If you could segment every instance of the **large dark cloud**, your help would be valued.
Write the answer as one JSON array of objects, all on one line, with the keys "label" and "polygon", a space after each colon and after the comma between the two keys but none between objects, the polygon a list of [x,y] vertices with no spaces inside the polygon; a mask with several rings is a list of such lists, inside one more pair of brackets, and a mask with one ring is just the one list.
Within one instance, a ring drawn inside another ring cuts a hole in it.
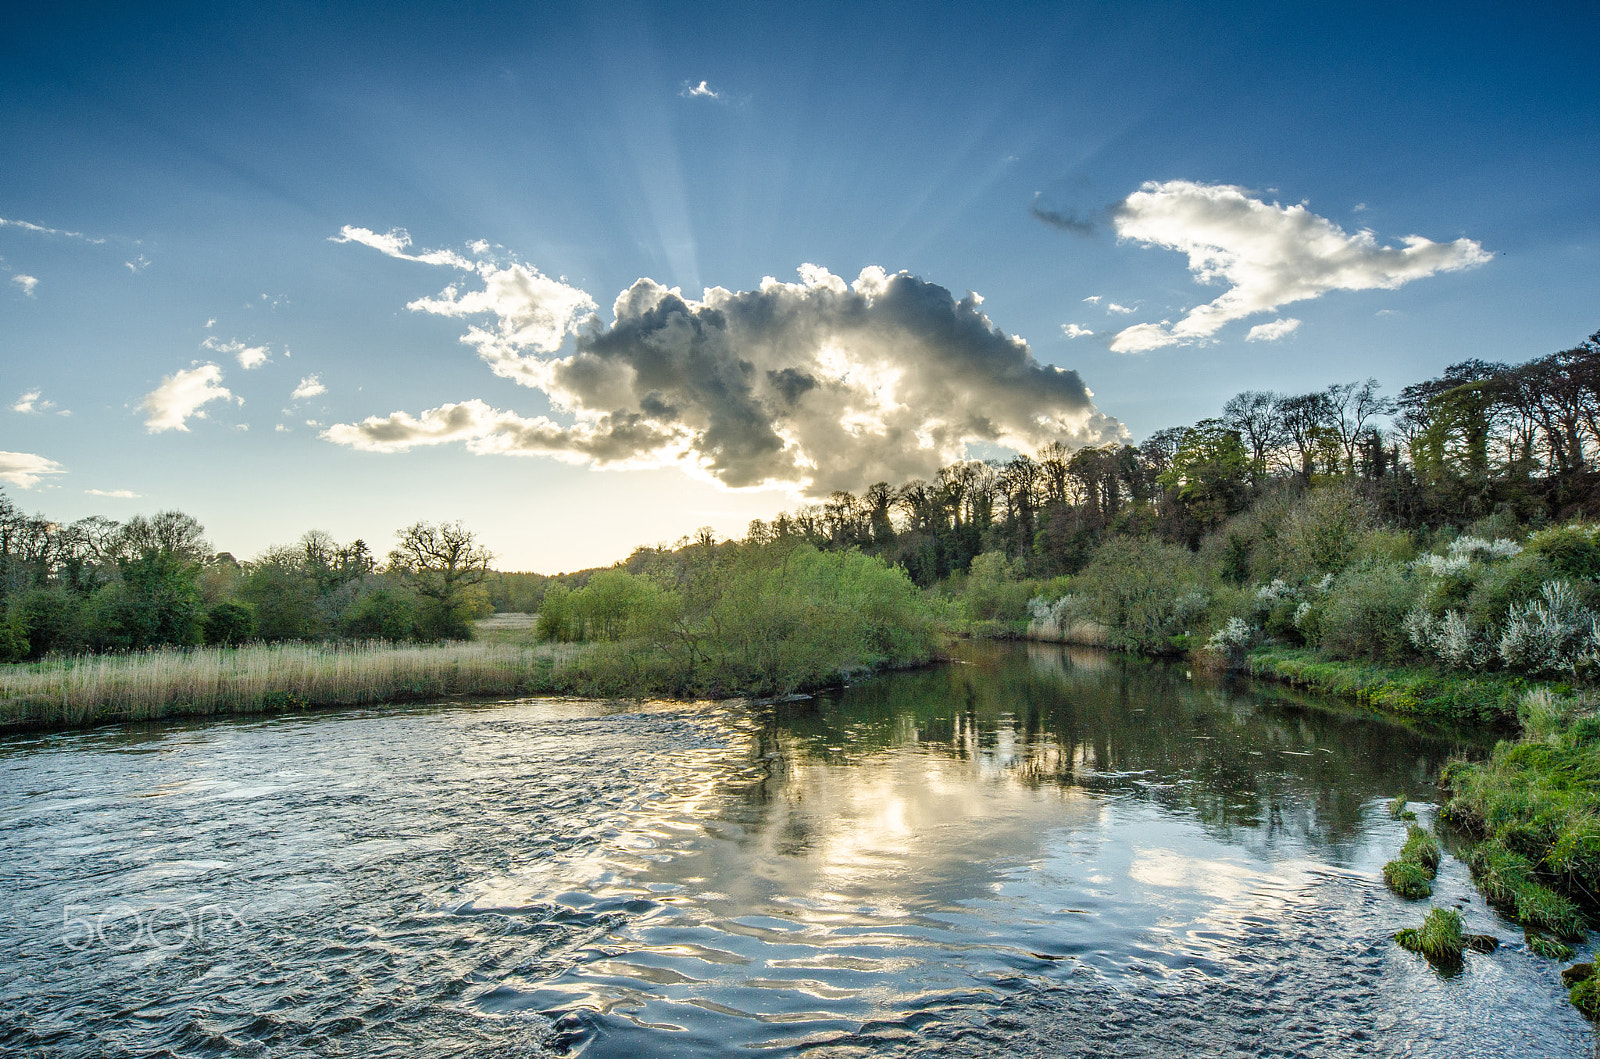
[{"label": "large dark cloud", "polygon": [[765,280],[757,290],[736,292],[713,287],[698,301],[644,278],[617,297],[610,326],[593,318],[577,332],[572,353],[561,358],[508,341],[485,341],[478,327],[468,337],[496,372],[538,388],[575,421],[570,426],[503,413],[477,401],[442,406],[416,417],[401,413],[329,429],[326,436],[341,443],[383,451],[460,439],[477,451],[542,453],[620,465],[680,464],[732,487],[785,483],[815,494],[930,474],[978,441],[1029,450],[1056,439],[1080,446],[1124,437],[1120,423],[1099,413],[1078,373],[1038,363],[1025,342],[994,327],[974,294],[956,299],[947,289],[911,276],[868,267],[852,285],[814,266],[802,266],[799,284]]}]

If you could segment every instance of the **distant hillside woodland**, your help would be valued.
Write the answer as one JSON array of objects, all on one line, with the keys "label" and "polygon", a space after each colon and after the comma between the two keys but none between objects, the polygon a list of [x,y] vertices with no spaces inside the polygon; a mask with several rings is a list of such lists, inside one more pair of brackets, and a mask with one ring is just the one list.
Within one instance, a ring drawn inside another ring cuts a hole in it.
[{"label": "distant hillside woodland", "polygon": [[[1236,395],[1214,419],[1158,432],[1142,445],[1068,450],[1059,444],[1007,461],[967,461],[944,467],[933,481],[882,483],[752,525],[743,541],[715,542],[707,531],[672,548],[642,548],[612,569],[551,577],[489,571],[490,557],[459,524],[410,526],[384,564],[359,540],[343,546],[318,531],[245,562],[211,551],[196,520],[175,511],[121,523],[95,517],[66,525],[26,515],[0,493],[0,658],[175,644],[331,638],[440,639],[468,636],[470,618],[495,610],[538,611],[544,639],[615,641],[686,626],[689,611],[715,621],[711,599],[748,572],[769,570],[800,546],[826,554],[854,550],[902,572],[950,622],[1095,622],[1115,645],[1143,651],[1171,650],[1201,636],[1225,644],[1267,635],[1345,655],[1404,659],[1436,655],[1470,667],[1507,665],[1501,646],[1509,619],[1537,604],[1571,622],[1590,612],[1600,558],[1589,528],[1552,529],[1600,512],[1600,332],[1577,346],[1516,366],[1470,360],[1388,398],[1373,379],[1294,396],[1254,390]],[[1353,625],[1339,615],[1358,603],[1371,611]],[[827,578],[860,578],[854,567],[828,567]],[[1575,646],[1550,666],[1572,670]]]}]

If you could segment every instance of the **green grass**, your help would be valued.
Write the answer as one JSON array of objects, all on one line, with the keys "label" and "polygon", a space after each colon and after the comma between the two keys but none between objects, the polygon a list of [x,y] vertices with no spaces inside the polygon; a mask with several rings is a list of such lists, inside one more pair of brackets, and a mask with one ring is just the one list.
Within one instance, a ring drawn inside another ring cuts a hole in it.
[{"label": "green grass", "polygon": [[1388,810],[1391,818],[1397,820],[1416,820],[1416,814],[1407,808],[1407,799],[1399,797],[1389,803]]},{"label": "green grass", "polygon": [[1460,967],[1467,944],[1467,939],[1462,930],[1462,919],[1454,909],[1435,908],[1428,913],[1421,928],[1406,928],[1396,933],[1393,938],[1401,947],[1425,957],[1429,962],[1442,969],[1452,970]]},{"label": "green grass", "polygon": [[1250,653],[1247,664],[1252,677],[1276,680],[1353,700],[1367,707],[1409,716],[1484,724],[1506,724],[1517,718],[1517,705],[1534,685],[1524,678],[1502,674],[1444,672],[1430,668],[1328,660],[1312,650],[1265,646]]},{"label": "green grass", "polygon": [[1432,875],[1416,863],[1401,859],[1394,859],[1385,864],[1383,870],[1383,877],[1387,886],[1399,896],[1408,900],[1419,900],[1430,896],[1432,892]]},{"label": "green grass", "polygon": [[1432,895],[1432,883],[1440,863],[1441,856],[1439,844],[1432,834],[1415,824],[1408,824],[1408,838],[1398,857],[1384,865],[1383,874],[1386,885],[1399,896],[1409,900],[1418,900]]},{"label": "green grass", "polygon": [[1525,931],[1525,941],[1528,948],[1537,955],[1552,960],[1567,960],[1573,956],[1574,950],[1567,944],[1539,933],[1531,931]]}]

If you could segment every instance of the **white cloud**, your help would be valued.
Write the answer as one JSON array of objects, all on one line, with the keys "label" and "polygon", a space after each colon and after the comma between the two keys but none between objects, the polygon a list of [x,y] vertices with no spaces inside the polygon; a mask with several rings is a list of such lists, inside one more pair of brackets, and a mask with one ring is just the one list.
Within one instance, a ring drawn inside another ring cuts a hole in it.
[{"label": "white cloud", "polygon": [[595,320],[577,332],[574,353],[553,357],[590,297],[531,271],[489,270],[487,287],[419,308],[463,316],[474,310],[495,317],[489,328],[473,326],[463,340],[476,346],[495,372],[542,391],[573,424],[523,416],[474,400],[440,405],[417,415],[402,411],[326,428],[323,438],[355,448],[387,452],[456,441],[479,453],[536,454],[612,467],[673,466],[730,487],[782,486],[817,494],[933,474],[976,442],[1030,451],[1052,440],[1089,445],[1126,437],[1122,424],[1099,413],[1078,373],[1038,363],[1025,342],[1000,330],[981,312],[976,294],[957,299],[943,287],[869,266],[852,284],[814,265],[802,265],[799,284],[767,278],[752,292],[709,288],[698,302],[647,278],[617,296],[609,327]]},{"label": "white cloud", "polygon": [[33,276],[19,273],[11,276],[11,282],[19,286],[24,294],[29,297],[35,297],[34,292],[39,282],[37,278]]},{"label": "white cloud", "polygon": [[484,287],[464,292],[454,285],[445,288],[436,298],[420,298],[407,304],[409,310],[454,317],[492,315],[496,321],[490,329],[472,325],[461,340],[474,347],[497,374],[518,380],[529,366],[521,351],[526,348],[543,354],[557,351],[566,337],[595,312],[596,304],[588,293],[542,274],[530,265],[514,264],[501,268],[486,264],[478,269]]},{"label": "white cloud", "polygon": [[1187,253],[1190,269],[1200,283],[1225,282],[1229,288],[1215,300],[1192,309],[1174,324],[1139,324],[1119,332],[1110,347],[1117,352],[1138,352],[1207,339],[1228,323],[1337,290],[1391,289],[1435,273],[1476,267],[1492,259],[1478,242],[1464,238],[1441,244],[1416,235],[1401,238],[1402,248],[1379,244],[1371,230],[1349,234],[1331,221],[1312,213],[1302,204],[1287,206],[1261,201],[1242,187],[1175,181],[1148,183],[1116,207],[1113,216],[1119,238]]},{"label": "white cloud", "polygon": [[25,414],[40,414],[55,407],[55,403],[51,401],[42,399],[42,391],[36,389],[23,394],[12,407],[13,411]]},{"label": "white cloud", "polygon": [[190,418],[206,418],[200,407],[215,400],[241,400],[221,385],[222,371],[217,365],[208,363],[167,376],[159,386],[145,397],[141,407],[147,413],[146,424],[148,432],[155,433],[169,430],[188,431],[186,421]]},{"label": "white cloud", "polygon": [[136,499],[141,498],[141,494],[124,489],[113,490],[85,489],[85,494],[104,498],[127,499]]},{"label": "white cloud", "polygon": [[64,470],[57,462],[38,455],[27,453],[0,451],[0,481],[4,481],[25,489],[35,487],[43,476],[63,474]]},{"label": "white cloud", "polygon": [[233,355],[242,369],[248,370],[258,367],[268,362],[270,358],[270,347],[265,345],[251,346],[241,341],[236,340],[224,342],[212,335],[202,341],[201,347],[225,355]]},{"label": "white cloud", "polygon": [[302,400],[327,393],[326,388],[321,382],[319,374],[312,374],[303,378],[291,394],[291,400]]},{"label": "white cloud", "polygon": [[1070,339],[1092,336],[1094,332],[1075,323],[1061,324],[1061,329],[1064,335]]},{"label": "white cloud", "polygon": [[1092,295],[1082,299],[1083,302],[1091,304],[1097,304],[1101,301],[1103,296],[1097,295]]},{"label": "white cloud", "polygon": [[[404,228],[395,228],[386,233],[378,233],[363,227],[343,225],[338,235],[329,237],[329,241],[340,243],[356,243],[370,247],[388,256],[402,260],[438,265],[444,265],[469,270],[475,269],[477,263],[450,250],[433,250],[415,254],[407,252],[413,240]],[[487,245],[480,242],[473,245],[474,252],[483,252],[477,249],[480,245],[487,249]]]},{"label": "white cloud", "polygon": [[686,98],[708,98],[714,100],[720,99],[721,95],[718,91],[711,89],[706,81],[702,80],[695,86],[686,81],[680,94]]},{"label": "white cloud", "polygon": [[79,232],[53,228],[25,221],[0,217],[0,228],[7,227],[14,227],[37,233],[83,240],[93,244],[102,244],[106,241],[102,238],[91,237]]},{"label": "white cloud", "polygon": [[137,275],[146,269],[150,263],[142,253],[133,260],[123,262],[125,265],[133,274]]},{"label": "white cloud", "polygon": [[285,424],[279,423],[275,425],[275,432],[286,433],[290,431],[290,428]]},{"label": "white cloud", "polygon": [[1123,315],[1132,314],[1135,310],[1133,307],[1125,306],[1115,302],[1109,302],[1106,307],[1107,314],[1116,314]]},{"label": "white cloud", "polygon": [[1252,327],[1246,336],[1246,341],[1254,342],[1263,341],[1276,341],[1294,332],[1301,325],[1301,320],[1294,318],[1281,318],[1273,321]]}]

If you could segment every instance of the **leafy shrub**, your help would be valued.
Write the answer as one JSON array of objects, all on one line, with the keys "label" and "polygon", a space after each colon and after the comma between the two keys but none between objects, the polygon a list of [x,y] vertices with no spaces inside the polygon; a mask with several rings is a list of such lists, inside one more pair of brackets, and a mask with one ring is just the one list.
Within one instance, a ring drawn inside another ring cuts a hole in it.
[{"label": "leafy shrub", "polygon": [[204,626],[204,642],[209,645],[236,645],[250,640],[255,633],[255,616],[253,608],[249,604],[234,600],[224,600],[210,607],[206,614]]},{"label": "leafy shrub", "polygon": [[1568,526],[1551,528],[1534,533],[1528,538],[1527,549],[1545,559],[1559,576],[1579,580],[1593,580],[1600,577],[1600,525],[1573,524]]},{"label": "leafy shrub", "polygon": [[1402,566],[1377,560],[1365,560],[1348,568],[1337,576],[1320,607],[1320,646],[1329,653],[1342,659],[1367,658],[1395,661],[1403,659],[1412,653],[1404,628],[1404,620],[1416,600],[1418,587]]},{"label": "leafy shrub", "polygon": [[1352,489],[1342,485],[1309,490],[1289,510],[1278,534],[1280,576],[1290,579],[1315,578],[1327,573],[1339,573],[1355,559],[1367,535],[1375,526],[1376,520],[1370,503]]},{"label": "leafy shrub", "polygon": [[1161,653],[1170,649],[1171,638],[1185,632],[1203,615],[1209,596],[1202,590],[1203,578],[1194,557],[1186,548],[1157,541],[1114,538],[1100,547],[1085,570],[1074,580],[1074,588],[1084,597],[1093,618],[1108,628],[1112,646],[1149,654]]}]

